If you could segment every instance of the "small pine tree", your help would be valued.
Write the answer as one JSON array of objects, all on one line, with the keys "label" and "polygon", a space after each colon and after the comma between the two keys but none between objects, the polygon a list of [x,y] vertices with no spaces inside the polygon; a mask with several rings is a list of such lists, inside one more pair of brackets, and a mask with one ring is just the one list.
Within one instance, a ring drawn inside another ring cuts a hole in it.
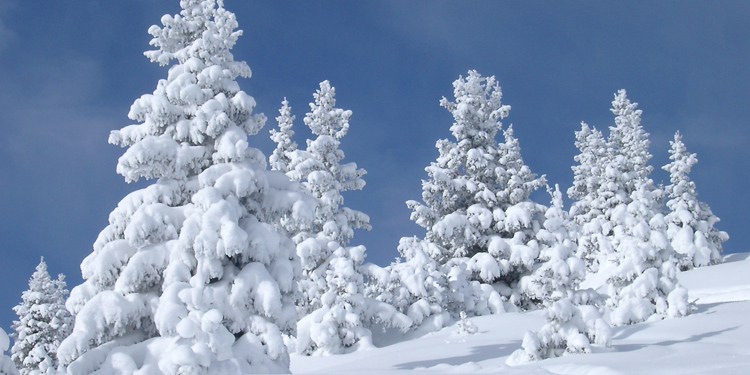
[{"label": "small pine tree", "polygon": [[537,232],[536,237],[541,249],[538,262],[530,275],[523,277],[520,287],[521,292],[530,300],[535,301],[537,305],[548,307],[554,302],[564,298],[573,298],[574,293],[585,276],[585,265],[581,259],[575,256],[574,229],[567,213],[563,208],[562,194],[557,184],[554,190],[548,188],[551,198],[551,204],[545,213],[543,227]]},{"label": "small pine tree", "polygon": [[280,114],[276,119],[279,130],[274,129],[270,130],[271,139],[278,145],[269,158],[271,169],[285,173],[289,171],[289,165],[291,161],[290,156],[293,152],[297,150],[297,144],[292,139],[294,132],[292,128],[295,116],[291,115],[291,108],[285,97],[282,102],[282,106],[279,110]]},{"label": "small pine tree", "polygon": [[398,250],[401,257],[384,269],[377,267],[369,267],[367,274],[368,280],[367,295],[394,307],[400,312],[408,316],[414,327],[422,324],[424,320],[434,316],[444,319],[444,300],[448,294],[449,286],[448,278],[442,267],[430,256],[439,252],[435,245],[414,237],[405,237],[400,239]]},{"label": "small pine tree", "polygon": [[722,243],[728,240],[728,234],[715,228],[715,224],[719,222],[719,218],[714,215],[707,203],[698,201],[695,184],[688,176],[693,165],[697,163],[696,154],[688,153],[679,132],[675,132],[674,141],[670,141],[670,159],[673,161],[662,168],[670,173],[670,184],[665,189],[670,199],[666,204],[670,212],[666,215],[667,231],[668,237],[675,250],[680,256],[680,269],[685,270],[721,262]]},{"label": "small pine tree", "polygon": [[593,306],[577,306],[569,299],[565,298],[554,302],[551,306],[544,311],[544,315],[547,322],[538,332],[526,332],[522,342],[522,348],[517,350],[508,357],[505,363],[512,366],[548,358],[553,358],[572,353],[590,353],[592,343],[601,346],[609,346],[611,339],[611,328],[601,317],[597,308]]},{"label": "small pine tree", "polygon": [[0,375],[19,375],[19,372],[15,366],[13,360],[4,353],[8,350],[10,344],[10,340],[6,332],[0,327]]},{"label": "small pine tree", "polygon": [[557,357],[565,353],[590,353],[592,343],[608,347],[611,337],[611,331],[609,326],[602,318],[595,306],[580,305],[595,302],[581,298],[597,292],[580,293],[577,288],[585,276],[586,267],[584,262],[575,256],[574,232],[573,225],[563,208],[561,192],[556,184],[554,192],[548,188],[552,199],[551,204],[545,214],[544,228],[537,233],[537,237],[543,249],[540,255],[540,261],[532,274],[522,279],[521,290],[529,299],[539,301],[545,308],[544,316],[548,322],[537,332],[527,332],[522,343],[522,349],[517,350],[508,360],[509,364],[513,365],[541,359]]},{"label": "small pine tree", "polygon": [[47,265],[42,258],[29,282],[29,289],[22,294],[22,302],[13,308],[20,319],[12,324],[15,331],[12,351],[12,359],[22,375],[37,375],[53,373],[58,368],[57,349],[62,341],[71,333],[73,321],[71,316],[65,307],[65,300],[68,293],[63,274],[59,275],[57,280],[52,280],[47,271]]},{"label": "small pine tree", "polygon": [[366,346],[372,333],[366,328],[367,314],[367,302],[364,297],[364,279],[361,269],[365,256],[365,246],[347,247],[355,229],[360,228],[370,229],[369,217],[363,213],[343,206],[344,200],[341,192],[349,190],[361,190],[365,183],[362,177],[366,172],[354,163],[340,164],[345,155],[339,148],[341,138],[347,133],[352,112],[335,107],[335,89],[325,80],[314,95],[314,103],[310,103],[310,111],[303,120],[317,138],[306,142],[306,150],[286,151],[290,158],[287,175],[296,180],[317,200],[317,206],[312,227],[306,230],[298,230],[294,238],[302,265],[302,277],[300,281],[301,298],[298,302],[298,312],[300,320],[297,326],[296,352],[303,354],[338,354],[359,342]]},{"label": "small pine tree", "polygon": [[573,166],[574,178],[573,185],[567,191],[569,197],[574,200],[570,210],[570,217],[580,229],[576,239],[577,245],[576,256],[585,261],[588,268],[594,272],[598,270],[598,257],[601,252],[607,253],[611,252],[609,244],[602,232],[601,226],[605,220],[603,216],[606,209],[606,201],[598,196],[604,180],[604,173],[609,151],[608,146],[601,132],[582,123],[581,131],[575,131],[576,139],[575,145],[581,152],[573,158],[579,165]]},{"label": "small pine tree", "polygon": [[472,322],[468,318],[465,312],[461,311],[459,315],[459,320],[457,323],[458,328],[456,332],[461,335],[473,335],[478,331],[478,327]]}]

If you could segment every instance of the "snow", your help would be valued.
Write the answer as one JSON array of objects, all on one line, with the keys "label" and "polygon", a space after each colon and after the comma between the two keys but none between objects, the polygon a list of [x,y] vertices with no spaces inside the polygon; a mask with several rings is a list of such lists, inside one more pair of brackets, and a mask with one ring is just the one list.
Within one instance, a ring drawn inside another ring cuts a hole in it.
[{"label": "snow", "polygon": [[726,255],[723,264],[678,273],[679,282],[688,289],[690,302],[695,300],[695,310],[686,317],[660,320],[655,319],[642,323],[613,328],[611,349],[592,346],[592,354],[567,354],[558,358],[539,361],[513,367],[506,365],[506,359],[519,347],[526,331],[537,331],[545,321],[541,310],[518,314],[513,312],[470,318],[466,319],[477,327],[476,334],[461,333],[456,322],[438,331],[425,330],[403,334],[393,330],[372,333],[374,348],[331,357],[310,357],[291,355],[291,371],[296,374],[410,374],[414,373],[445,374],[465,373],[480,374],[645,374],[746,374],[750,361],[750,346],[746,343],[750,333],[746,312],[750,310],[750,253]]}]

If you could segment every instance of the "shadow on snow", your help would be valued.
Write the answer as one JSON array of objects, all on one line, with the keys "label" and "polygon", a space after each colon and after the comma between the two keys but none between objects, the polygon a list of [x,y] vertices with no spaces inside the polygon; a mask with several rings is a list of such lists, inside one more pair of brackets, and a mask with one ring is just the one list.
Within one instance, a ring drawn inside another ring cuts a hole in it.
[{"label": "shadow on snow", "polygon": [[708,332],[698,335],[694,335],[689,338],[681,340],[668,340],[655,343],[641,344],[633,344],[613,345],[614,351],[619,352],[626,352],[639,350],[646,347],[655,346],[653,345],[662,346],[670,346],[675,344],[693,342],[697,342],[703,339],[719,335],[725,332],[735,330],[739,328],[739,325],[734,327],[728,328],[721,330],[712,332]]},{"label": "shadow on snow", "polygon": [[485,360],[507,356],[521,347],[521,340],[516,340],[509,343],[500,345],[488,345],[472,347],[470,354],[462,356],[449,357],[430,360],[409,362],[393,366],[401,370],[413,370],[419,368],[429,368],[437,365],[444,364],[454,366],[464,364],[470,362],[479,362]]}]

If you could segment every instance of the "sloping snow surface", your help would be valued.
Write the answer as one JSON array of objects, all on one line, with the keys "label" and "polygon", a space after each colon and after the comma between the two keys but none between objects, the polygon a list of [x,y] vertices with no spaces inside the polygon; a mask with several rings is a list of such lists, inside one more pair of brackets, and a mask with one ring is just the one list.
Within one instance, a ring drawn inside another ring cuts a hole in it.
[{"label": "sloping snow surface", "polygon": [[690,301],[695,301],[695,310],[688,317],[655,321],[615,328],[611,349],[595,349],[594,354],[575,354],[515,367],[505,365],[506,358],[520,346],[525,331],[538,329],[544,321],[539,311],[524,313],[506,313],[469,319],[479,328],[475,334],[460,334],[456,323],[435,332],[411,332],[405,335],[393,331],[375,332],[373,340],[376,347],[363,348],[348,354],[323,357],[292,356],[291,369],[294,374],[397,374],[405,373],[444,374],[603,374],[750,374],[750,253],[726,255],[724,264],[701,268],[681,273],[678,280],[690,291]]}]

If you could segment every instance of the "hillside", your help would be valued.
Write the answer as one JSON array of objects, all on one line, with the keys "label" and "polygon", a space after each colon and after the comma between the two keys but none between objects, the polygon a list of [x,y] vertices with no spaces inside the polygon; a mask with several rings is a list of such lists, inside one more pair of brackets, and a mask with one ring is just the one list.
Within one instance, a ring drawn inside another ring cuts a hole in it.
[{"label": "hillside", "polygon": [[750,309],[750,253],[726,255],[724,264],[680,273],[679,280],[690,290],[690,300],[695,302],[696,309],[690,316],[683,318],[648,322],[614,329],[611,349],[598,351],[589,355],[571,355],[512,368],[505,364],[506,358],[517,349],[526,330],[536,330],[543,322],[540,312],[511,313],[470,319],[479,329],[474,335],[458,334],[456,324],[435,332],[421,334],[417,332],[402,337],[389,331],[375,338],[375,343],[379,348],[365,349],[345,355],[326,357],[310,357],[292,356],[291,371],[296,374],[385,374],[416,373],[530,374],[746,374],[750,364],[750,323],[747,313]]}]

